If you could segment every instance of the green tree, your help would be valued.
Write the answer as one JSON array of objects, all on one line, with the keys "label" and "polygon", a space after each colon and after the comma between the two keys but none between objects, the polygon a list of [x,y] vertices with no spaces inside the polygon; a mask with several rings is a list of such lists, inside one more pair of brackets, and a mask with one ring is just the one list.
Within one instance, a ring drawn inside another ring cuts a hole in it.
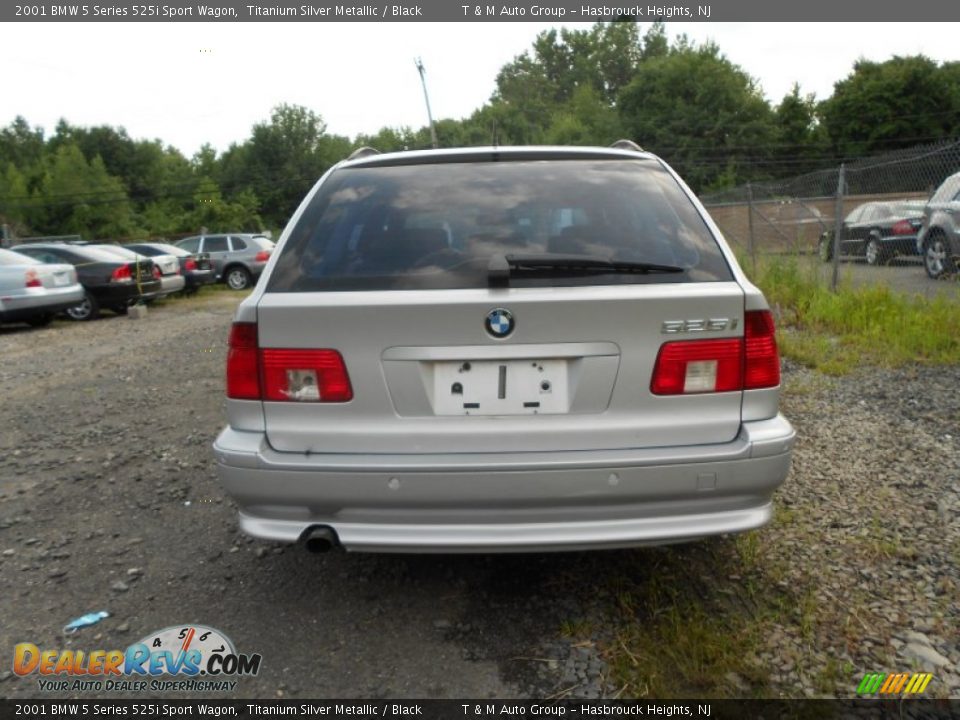
[{"label": "green tree", "polygon": [[953,62],[942,66],[923,56],[893,57],[881,63],[860,59],[849,76],[835,84],[833,95],[820,105],[819,112],[824,128],[836,152],[846,156],[859,156],[917,144],[957,134],[960,130],[960,73]]},{"label": "green tree", "polygon": [[78,234],[90,239],[126,237],[136,229],[130,203],[122,183],[107,172],[105,165],[98,156],[88,163],[79,148],[73,143],[61,145],[52,157],[47,159],[48,166],[35,200],[27,211],[27,216],[35,231],[45,234]]},{"label": "green tree", "polygon": [[758,174],[753,165],[769,158],[769,146],[775,135],[773,112],[753,79],[722,55],[716,45],[710,43],[700,46],[681,44],[665,55],[648,59],[641,64],[631,83],[620,93],[618,108],[623,125],[631,137],[643,147],[659,154],[674,166],[696,190],[701,191],[732,182],[741,182]]}]

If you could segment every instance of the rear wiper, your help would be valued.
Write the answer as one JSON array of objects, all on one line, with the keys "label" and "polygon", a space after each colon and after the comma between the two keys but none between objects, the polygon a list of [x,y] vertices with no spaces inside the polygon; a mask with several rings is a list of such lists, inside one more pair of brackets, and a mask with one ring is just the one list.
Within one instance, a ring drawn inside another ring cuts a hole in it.
[{"label": "rear wiper", "polygon": [[542,273],[546,271],[559,271],[564,274],[619,274],[680,273],[686,271],[683,267],[642,262],[627,261],[584,255],[539,254],[521,255],[511,254],[505,255],[492,255],[488,268],[488,278],[491,285],[507,285],[511,273],[522,272]]}]

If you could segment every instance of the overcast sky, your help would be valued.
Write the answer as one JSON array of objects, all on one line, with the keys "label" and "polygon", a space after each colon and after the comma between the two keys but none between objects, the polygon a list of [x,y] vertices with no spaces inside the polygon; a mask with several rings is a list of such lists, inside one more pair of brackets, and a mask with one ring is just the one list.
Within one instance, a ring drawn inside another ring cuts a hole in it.
[{"label": "overcast sky", "polygon": [[[221,150],[248,137],[252,124],[268,118],[272,107],[283,102],[301,104],[323,115],[331,132],[350,136],[387,127],[426,125],[426,113],[414,57],[423,58],[434,118],[463,118],[490,98],[498,68],[529,47],[537,33],[552,25],[535,23],[251,23],[235,23],[47,23],[6,25],[0,52],[0,125],[5,126],[19,114],[50,132],[61,116],[76,125],[108,124],[125,127],[133,138],[158,138],[191,156],[206,141]],[[682,32],[698,41],[714,39],[726,56],[759,81],[768,98],[776,104],[798,81],[803,92],[829,97],[834,83],[849,74],[856,59],[884,60],[892,56],[923,53],[939,61],[960,59],[956,45],[960,23],[798,24],[667,23],[671,38]],[[588,28],[590,24],[566,23],[571,27]]]}]

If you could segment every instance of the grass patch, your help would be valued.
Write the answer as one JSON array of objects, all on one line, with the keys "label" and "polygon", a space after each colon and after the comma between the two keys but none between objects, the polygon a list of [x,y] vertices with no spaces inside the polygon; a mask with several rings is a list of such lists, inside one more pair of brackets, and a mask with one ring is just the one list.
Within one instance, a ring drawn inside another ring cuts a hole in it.
[{"label": "grass patch", "polygon": [[604,654],[614,677],[610,679],[624,697],[668,698],[739,697],[763,696],[768,693],[769,670],[756,660],[766,629],[765,619],[779,612],[747,576],[759,553],[759,547],[749,535],[742,540],[639,552],[634,573],[627,571],[618,578],[616,636]]},{"label": "grass patch", "polygon": [[803,364],[830,374],[844,374],[865,363],[895,367],[917,362],[932,364],[960,364],[960,314],[957,302],[943,297],[927,298],[898,293],[881,284],[855,287],[847,279],[841,282],[836,292],[831,292],[819,276],[816,267],[803,265],[795,258],[762,258],[751,278],[763,291],[771,305],[779,308],[781,317],[778,339],[783,354]]}]

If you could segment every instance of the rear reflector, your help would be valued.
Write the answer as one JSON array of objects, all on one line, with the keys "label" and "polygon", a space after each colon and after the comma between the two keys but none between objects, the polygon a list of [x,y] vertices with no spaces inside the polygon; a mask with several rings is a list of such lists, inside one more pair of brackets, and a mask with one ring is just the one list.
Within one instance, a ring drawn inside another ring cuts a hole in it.
[{"label": "rear reflector", "polygon": [[231,329],[227,362],[227,397],[234,399],[248,399],[278,402],[349,402],[353,397],[351,384],[342,356],[335,350],[258,348],[257,324],[251,323],[234,323]]},{"label": "rear reflector", "polygon": [[672,395],[723,392],[775,387],[780,383],[780,366],[772,316],[769,311],[748,311],[744,316],[745,338],[732,338],[668,342],[661,346],[654,369],[650,391],[657,395]]}]

